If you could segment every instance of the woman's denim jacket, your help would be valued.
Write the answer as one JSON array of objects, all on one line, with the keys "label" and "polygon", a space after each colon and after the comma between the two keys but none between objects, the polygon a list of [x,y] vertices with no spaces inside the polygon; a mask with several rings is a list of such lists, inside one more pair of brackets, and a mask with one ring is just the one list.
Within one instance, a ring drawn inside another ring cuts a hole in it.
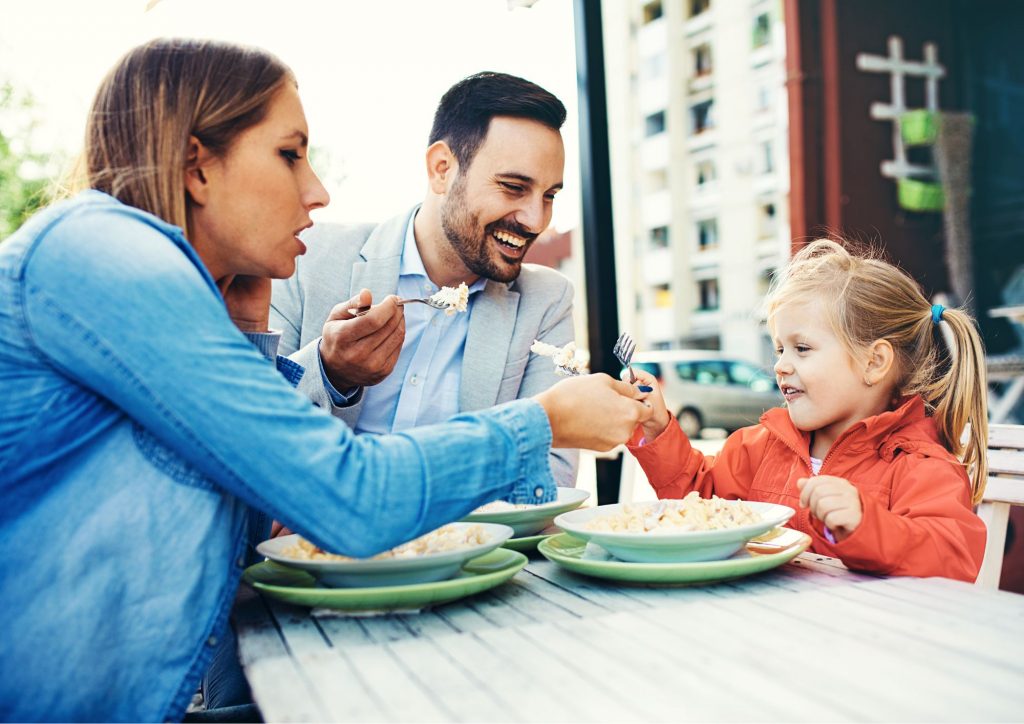
[{"label": "woman's denim jacket", "polygon": [[247,551],[247,528],[252,509],[262,510],[324,547],[356,556],[371,555],[459,517],[478,505],[501,497],[522,503],[551,500],[555,490],[548,464],[551,430],[539,404],[524,400],[389,437],[354,436],[343,423],[320,411],[294,389],[232,324],[216,286],[180,229],[94,190],[40,213],[0,246],[0,539],[5,543],[0,563],[2,666],[0,673],[0,718],[7,720],[158,720],[181,718],[227,620]]}]

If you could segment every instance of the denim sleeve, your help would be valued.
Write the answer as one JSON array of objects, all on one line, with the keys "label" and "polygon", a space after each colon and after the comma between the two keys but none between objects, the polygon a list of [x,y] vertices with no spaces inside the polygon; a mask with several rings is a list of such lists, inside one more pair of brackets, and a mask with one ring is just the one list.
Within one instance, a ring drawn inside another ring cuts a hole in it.
[{"label": "denim sleeve", "polygon": [[281,339],[281,332],[272,330],[267,332],[244,332],[245,336],[261,354],[265,358],[274,362],[279,373],[294,387],[298,385],[305,371],[303,366],[287,358],[276,355]]},{"label": "denim sleeve", "polygon": [[66,377],[122,410],[224,489],[325,547],[354,556],[368,556],[456,519],[485,502],[503,497],[520,503],[552,500],[555,489],[547,458],[552,435],[545,413],[534,400],[520,400],[479,413],[458,416],[444,425],[426,426],[391,436],[354,436],[345,424],[316,409],[307,398],[295,391],[234,326],[214,285],[187,244],[127,214],[95,211],[79,214],[49,230],[26,260],[23,304],[27,329],[43,358]]}]

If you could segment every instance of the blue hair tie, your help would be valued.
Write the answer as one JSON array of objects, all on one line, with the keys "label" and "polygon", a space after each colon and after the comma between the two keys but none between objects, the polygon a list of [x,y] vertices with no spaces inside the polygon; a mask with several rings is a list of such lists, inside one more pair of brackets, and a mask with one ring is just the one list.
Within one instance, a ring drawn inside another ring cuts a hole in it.
[{"label": "blue hair tie", "polygon": [[945,307],[940,304],[936,304],[931,307],[931,317],[933,324],[937,324],[941,321],[942,317]]}]

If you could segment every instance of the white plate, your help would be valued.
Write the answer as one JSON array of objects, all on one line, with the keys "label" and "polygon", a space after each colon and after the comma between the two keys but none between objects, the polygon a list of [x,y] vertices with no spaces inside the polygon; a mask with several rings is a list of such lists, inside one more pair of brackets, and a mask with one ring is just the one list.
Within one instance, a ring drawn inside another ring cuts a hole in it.
[{"label": "white plate", "polygon": [[461,520],[468,522],[483,522],[503,524],[513,527],[515,538],[530,536],[539,532],[550,526],[556,516],[579,507],[589,498],[590,493],[576,488],[558,487],[556,500],[526,508],[490,512],[470,513]]},{"label": "white plate", "polygon": [[[620,560],[629,562],[654,563],[691,562],[721,560],[729,557],[742,548],[747,541],[784,523],[796,513],[788,506],[760,502],[744,501],[753,511],[761,516],[761,522],[738,527],[706,531],[688,531],[676,533],[627,533],[589,530],[584,526],[593,519],[621,513],[624,504],[613,504],[573,511],[557,516],[553,522],[556,526],[578,538],[596,543]],[[633,508],[656,506],[658,502],[632,503]]]},{"label": "white plate", "polygon": [[[324,585],[331,587],[369,587],[405,585],[432,582],[448,579],[457,574],[468,560],[485,554],[499,547],[514,534],[509,526],[486,523],[480,523],[489,539],[486,543],[455,550],[404,558],[362,559],[347,561],[321,560],[303,560],[284,555],[283,551],[296,543],[300,536],[293,534],[264,541],[257,546],[257,552],[276,563],[309,572]],[[469,523],[452,523],[453,526],[468,527]]]}]

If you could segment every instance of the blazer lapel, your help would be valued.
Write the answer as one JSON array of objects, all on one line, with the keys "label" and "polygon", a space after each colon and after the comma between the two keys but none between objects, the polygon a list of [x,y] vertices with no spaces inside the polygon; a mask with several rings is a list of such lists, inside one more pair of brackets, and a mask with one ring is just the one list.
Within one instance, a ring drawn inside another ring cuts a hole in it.
[{"label": "blazer lapel", "polygon": [[473,411],[493,406],[496,402],[501,382],[505,371],[509,346],[515,326],[520,292],[510,290],[506,284],[489,280],[473,301],[462,363],[459,403],[459,411]]},{"label": "blazer lapel", "polygon": [[351,274],[349,295],[354,296],[364,287],[371,291],[375,304],[388,295],[396,293],[400,271],[401,257],[404,246],[406,229],[412,216],[419,206],[408,212],[384,222],[375,228],[365,242],[360,253],[360,260],[353,265]]}]

